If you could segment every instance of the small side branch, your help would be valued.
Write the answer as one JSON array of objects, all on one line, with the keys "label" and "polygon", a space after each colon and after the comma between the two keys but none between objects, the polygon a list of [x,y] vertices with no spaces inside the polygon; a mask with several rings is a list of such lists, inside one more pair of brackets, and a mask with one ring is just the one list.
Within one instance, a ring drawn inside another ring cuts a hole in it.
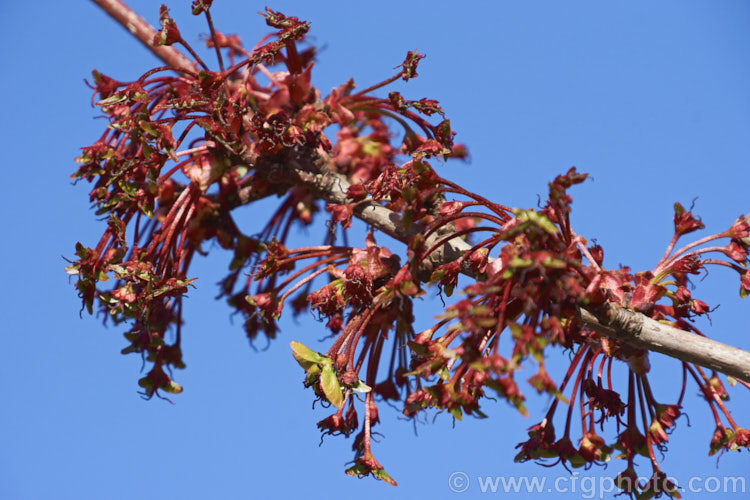
[{"label": "small side branch", "polygon": [[160,46],[154,45],[153,41],[156,34],[154,28],[128,6],[119,0],[92,0],[147,47],[151,52],[168,65],[178,70],[194,72],[195,68],[189,59],[172,46]]}]

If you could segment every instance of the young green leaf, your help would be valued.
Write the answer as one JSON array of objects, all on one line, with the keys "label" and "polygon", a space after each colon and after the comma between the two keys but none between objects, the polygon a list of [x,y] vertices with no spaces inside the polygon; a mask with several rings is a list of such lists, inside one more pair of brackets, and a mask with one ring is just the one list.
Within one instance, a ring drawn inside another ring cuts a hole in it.
[{"label": "young green leaf", "polygon": [[183,390],[182,386],[179,384],[175,382],[170,380],[167,384],[164,385],[160,388],[168,392],[174,394],[178,394],[182,392]]},{"label": "young green leaf", "polygon": [[290,346],[293,351],[293,355],[295,359],[306,371],[313,365],[322,363],[326,358],[317,353],[300,343],[295,341],[291,341]]},{"label": "young green leaf", "polygon": [[366,385],[362,380],[358,380],[357,384],[356,384],[350,388],[356,392],[365,393],[369,392],[372,390],[370,386]]},{"label": "young green leaf", "polygon": [[322,369],[320,380],[320,386],[329,402],[338,408],[341,408],[344,402],[341,387],[337,379],[335,371],[331,364],[325,364]]},{"label": "young green leaf", "polygon": [[385,482],[393,486],[397,486],[397,482],[383,469],[372,469],[372,475],[376,478]]}]

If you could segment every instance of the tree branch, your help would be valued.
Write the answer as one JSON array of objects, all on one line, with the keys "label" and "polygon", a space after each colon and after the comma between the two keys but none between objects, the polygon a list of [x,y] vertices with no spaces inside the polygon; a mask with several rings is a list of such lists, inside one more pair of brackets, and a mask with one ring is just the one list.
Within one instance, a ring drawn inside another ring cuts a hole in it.
[{"label": "tree branch", "polygon": [[745,351],[693,333],[681,330],[659,322],[642,314],[607,303],[604,308],[595,314],[583,308],[579,309],[582,325],[607,337],[619,340],[635,347],[661,353],[679,360],[696,364],[725,374],[750,383],[750,352]]},{"label": "tree branch", "polygon": [[[405,227],[403,220],[399,214],[371,200],[363,200],[355,205],[353,215],[382,232],[407,245],[412,238],[425,230],[419,224],[413,223]],[[322,199],[329,203],[338,204],[346,204],[351,203],[346,194],[351,184],[344,175],[330,172],[313,174],[297,164],[291,167],[300,180],[306,184]],[[457,259],[471,246],[457,236],[429,255],[423,264],[425,271],[431,272],[434,268]],[[435,232],[426,239],[424,247],[430,249],[438,240],[447,236],[445,232]],[[471,276],[471,272],[468,266],[464,266],[464,272]]]},{"label": "tree branch", "polygon": [[[687,331],[680,330],[661,323],[638,313],[609,304],[599,310],[580,309],[580,316],[583,326],[591,329],[606,337],[620,341],[637,348],[661,353],[685,362],[694,363],[750,383],[750,353]],[[149,24],[119,0],[92,0],[127,29],[159,58],[177,70],[195,71],[194,65],[176,49],[170,46],[153,46],[153,39],[156,32]],[[322,199],[332,204],[346,204],[351,202],[346,194],[351,184],[344,175],[328,172],[325,168],[293,162],[284,166]],[[412,237],[424,230],[417,224],[405,226],[399,214],[371,200],[366,200],[357,204],[353,211],[357,218],[399,241],[408,244]],[[432,253],[425,264],[426,271],[455,260],[472,247],[457,236],[446,243],[437,251]],[[428,248],[447,234],[432,234],[425,243]],[[471,270],[465,266],[461,272],[473,277]],[[250,196],[247,200],[238,199],[238,205],[252,201]]]},{"label": "tree branch", "polygon": [[[633,347],[661,353],[677,359],[711,369],[750,383],[750,352],[686,331],[666,325],[639,313],[621,308],[613,304],[608,304],[600,310],[579,309],[582,325],[606,337],[620,341]],[[424,230],[416,223],[404,229],[400,215],[368,199],[356,205],[354,212],[355,216],[399,241],[407,244],[412,237]],[[330,203],[341,204],[347,203],[346,192],[351,185],[344,175],[332,173],[314,174],[295,168],[301,180],[309,184],[321,198]],[[435,267],[452,261],[471,248],[469,244],[458,237],[447,242],[439,252],[434,252],[430,257],[430,266]],[[437,240],[438,235],[432,235],[426,243],[428,247]],[[461,272],[473,278],[473,274],[466,266]]]},{"label": "tree branch", "polygon": [[154,45],[153,41],[156,34],[154,28],[128,6],[119,0],[92,0],[147,47],[151,52],[168,65],[177,70],[182,70],[191,72],[195,72],[195,67],[193,63],[173,46],[160,46]]}]

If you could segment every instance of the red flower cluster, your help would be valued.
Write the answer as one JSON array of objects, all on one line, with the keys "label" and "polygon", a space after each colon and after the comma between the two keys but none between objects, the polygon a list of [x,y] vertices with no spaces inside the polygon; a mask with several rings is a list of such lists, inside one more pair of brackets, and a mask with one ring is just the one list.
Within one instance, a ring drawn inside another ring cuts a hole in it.
[{"label": "red flower cluster", "polygon": [[[717,423],[710,445],[711,453],[748,447],[750,433],[736,424],[725,406],[726,392],[717,375],[683,362],[681,391],[675,403],[658,403],[650,388],[648,354],[584,328],[578,316],[582,307],[594,310],[613,304],[700,335],[691,320],[710,311],[708,304],[691,296],[689,277],[714,264],[738,271],[742,297],[750,293],[750,273],[747,266],[750,224],[741,217],[726,231],[674,249],[679,238],[704,227],[696,216],[675,203],[675,235],[655,269],[632,273],[629,268],[605,269],[603,249],[579,236],[571,229],[571,187],[587,179],[574,168],[550,182],[547,204],[539,210],[512,209],[469,192],[436,174],[430,161],[466,157],[440,105],[432,99],[408,100],[395,91],[382,98],[376,92],[394,81],[414,78],[423,55],[409,51],[397,74],[356,93],[353,79],[324,96],[310,83],[315,50],[304,42],[310,24],[268,9],[262,15],[276,31],[250,52],[243,48],[238,37],[215,32],[210,16],[211,1],[193,1],[193,13],[206,15],[212,36],[205,43],[217,51],[219,71],[211,71],[184,39],[164,6],[155,43],[183,45],[195,60],[194,68],[156,68],[127,84],[94,72],[95,96],[110,125],[98,141],[83,150],[75,178],[92,182],[91,199],[100,215],[109,215],[107,227],[95,249],[76,244],[76,258],[67,271],[78,276],[77,289],[85,307],[92,313],[95,301],[116,323],[129,322],[125,352],[138,352],[152,367],[139,382],[147,397],[182,390],[171,378],[171,368],[184,368],[180,348],[182,299],[194,279],[187,278],[192,257],[211,239],[233,252],[229,275],[221,282],[221,294],[243,319],[248,338],[274,338],[287,303],[297,312],[309,307],[333,334],[325,354],[291,341],[294,357],[305,371],[304,384],[334,413],[317,424],[324,434],[354,434],[355,461],[346,474],[367,475],[395,484],[371,453],[371,428],[378,423],[378,401],[400,399],[409,418],[429,409],[446,410],[457,420],[466,415],[485,417],[480,406],[489,389],[525,415],[525,397],[515,379],[516,370],[533,363],[537,371],[527,382],[538,392],[555,396],[548,411],[519,446],[518,461],[547,460],[574,468],[608,462],[616,449],[627,464],[616,480],[624,492],[638,496],[647,491],[677,495],[656,461],[654,449],[663,450],[680,414],[688,377],[696,381]],[[335,245],[337,232],[345,234],[366,209],[391,214],[380,229],[408,244],[406,255],[398,256],[376,241],[372,229],[361,246]],[[430,329],[414,334],[412,303],[432,284],[446,297],[462,286],[462,298],[449,305]],[[264,227],[249,236],[242,233],[230,214],[235,208],[274,195],[281,200]],[[320,245],[293,249],[286,246],[293,226],[313,224],[317,214],[330,213],[329,231]],[[570,367],[558,384],[548,372],[543,360],[555,346],[573,353]],[[637,484],[634,460],[639,454],[649,460],[654,475],[648,484]],[[344,184],[344,198],[325,193],[320,180],[332,177]],[[617,366],[627,373],[627,388],[614,385],[612,375]],[[618,436],[609,442],[599,433],[612,422]],[[559,408],[566,408],[561,434],[553,426]],[[510,337],[511,352],[501,352],[501,336]],[[395,142],[394,122],[402,128],[403,138]],[[459,245],[453,259],[445,257],[451,245]],[[225,68],[222,49],[232,65]]]}]

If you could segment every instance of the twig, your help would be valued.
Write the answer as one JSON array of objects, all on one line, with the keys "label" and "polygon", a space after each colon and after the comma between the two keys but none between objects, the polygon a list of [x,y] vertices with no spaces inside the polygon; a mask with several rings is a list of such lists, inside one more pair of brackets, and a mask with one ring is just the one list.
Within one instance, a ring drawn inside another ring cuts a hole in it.
[{"label": "twig", "polygon": [[176,70],[186,71],[191,73],[195,73],[195,68],[189,59],[172,46],[162,46],[154,45],[153,41],[156,34],[154,28],[128,6],[119,0],[92,0],[147,47],[151,52],[168,65]]}]

